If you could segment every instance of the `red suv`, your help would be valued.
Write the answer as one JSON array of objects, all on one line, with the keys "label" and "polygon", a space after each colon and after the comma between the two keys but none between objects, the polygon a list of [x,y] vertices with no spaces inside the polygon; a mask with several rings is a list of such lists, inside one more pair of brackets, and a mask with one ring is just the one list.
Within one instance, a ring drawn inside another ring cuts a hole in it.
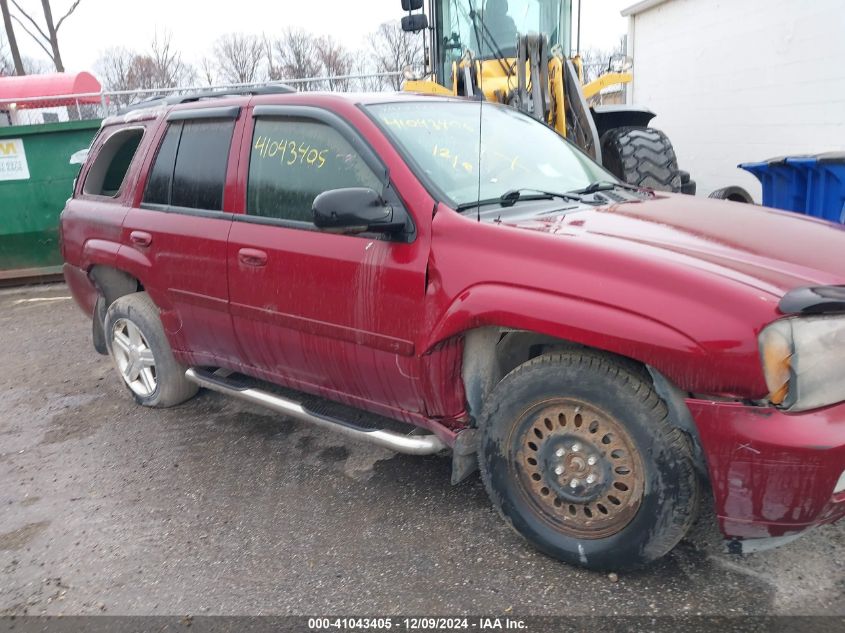
[{"label": "red suv", "polygon": [[842,227],[766,208],[668,194],[624,186],[551,129],[529,117],[499,105],[414,95],[277,94],[166,101],[104,121],[61,218],[65,278],[82,310],[93,318],[94,348],[109,355],[138,403],[161,408],[185,402],[202,386],[410,454],[451,452],[455,484],[479,468],[493,503],[511,526],[543,551],[575,565],[616,569],[640,565],[669,552],[694,521],[702,484],[710,484],[722,530],[736,552],[777,544],[845,515],[845,235]]}]

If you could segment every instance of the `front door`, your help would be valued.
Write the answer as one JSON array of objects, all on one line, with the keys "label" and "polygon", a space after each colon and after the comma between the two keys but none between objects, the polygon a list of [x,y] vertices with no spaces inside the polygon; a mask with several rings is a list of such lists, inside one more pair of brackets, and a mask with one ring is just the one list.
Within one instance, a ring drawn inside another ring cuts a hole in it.
[{"label": "front door", "polygon": [[424,410],[413,342],[422,324],[428,242],[418,237],[410,242],[388,241],[375,234],[345,235],[317,231],[311,221],[311,206],[316,195],[327,190],[349,187],[366,187],[382,191],[385,169],[349,125],[322,110],[297,108],[295,116],[283,107],[264,108],[254,119],[249,156],[245,214],[233,223],[229,241],[229,275],[231,306],[236,334],[249,364],[262,375],[300,389],[366,407],[368,402],[383,403],[400,410],[418,412]]}]

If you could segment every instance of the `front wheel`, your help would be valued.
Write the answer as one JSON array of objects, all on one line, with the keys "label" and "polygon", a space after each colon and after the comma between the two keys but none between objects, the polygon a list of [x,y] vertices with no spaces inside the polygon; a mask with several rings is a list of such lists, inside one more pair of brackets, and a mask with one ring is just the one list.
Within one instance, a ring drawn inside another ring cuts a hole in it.
[{"label": "front wheel", "polygon": [[641,566],[669,552],[685,534],[694,519],[699,491],[688,438],[668,422],[668,411],[645,374],[634,367],[593,352],[575,351],[541,356],[517,368],[500,382],[489,397],[481,423],[480,468],[485,485],[495,506],[516,531],[542,551],[565,562],[593,569],[623,569]]}]

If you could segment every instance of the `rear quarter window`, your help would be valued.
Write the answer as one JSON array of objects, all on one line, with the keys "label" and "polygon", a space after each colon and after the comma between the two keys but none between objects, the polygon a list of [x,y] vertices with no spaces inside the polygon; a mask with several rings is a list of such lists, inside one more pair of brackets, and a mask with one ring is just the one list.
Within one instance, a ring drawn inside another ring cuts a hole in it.
[{"label": "rear quarter window", "polygon": [[114,198],[118,196],[123,189],[127,174],[145,133],[144,127],[133,127],[113,131],[100,146],[87,173],[83,187],[82,194]]}]

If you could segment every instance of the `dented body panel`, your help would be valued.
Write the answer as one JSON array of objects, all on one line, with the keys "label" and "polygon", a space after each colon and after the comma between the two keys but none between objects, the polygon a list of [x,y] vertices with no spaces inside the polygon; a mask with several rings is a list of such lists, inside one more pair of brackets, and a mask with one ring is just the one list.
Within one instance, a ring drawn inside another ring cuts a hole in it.
[{"label": "dented body panel", "polygon": [[738,403],[689,399],[687,404],[696,422],[706,457],[718,516],[723,532],[731,537],[758,538],[789,536],[820,524],[833,522],[845,516],[845,492],[834,494],[834,488],[845,467],[845,404],[791,416],[773,408],[751,407]]},{"label": "dented body panel", "polygon": [[[587,346],[638,361],[688,399],[676,405],[677,416],[694,420],[724,533],[732,538],[782,537],[844,515],[843,499],[833,497],[834,484],[845,466],[845,404],[792,416],[758,403],[768,395],[756,338],[765,326],[784,316],[777,304],[795,287],[845,284],[845,230],[801,216],[751,206],[656,193],[639,201],[588,206],[561,201],[520,204],[493,217],[457,213],[433,193],[361,107],[369,100],[420,99],[410,95],[370,97],[303,93],[197,102],[175,110],[228,106],[240,107],[228,161],[222,213],[190,214],[146,208],[141,203],[146,180],[167,124],[168,108],[155,112],[142,122],[147,129],[120,195],[109,201],[83,193],[87,164],[61,219],[66,281],[81,308],[91,316],[102,290],[91,275],[95,266],[108,266],[132,276],[156,303],[176,358],[185,365],[227,368],[432,430],[449,446],[477,417],[486,394],[504,369],[492,354],[465,352],[498,343],[507,332],[529,332],[550,341]],[[244,221],[255,106],[281,104],[325,109],[345,121],[382,162],[415,228],[414,238],[405,242]],[[258,249],[267,256],[266,266],[248,266],[239,259],[243,249]],[[104,123],[104,134],[112,126],[135,124],[118,119]],[[133,241],[139,233],[152,238],[145,247]],[[92,160],[103,142],[92,145]]]}]

